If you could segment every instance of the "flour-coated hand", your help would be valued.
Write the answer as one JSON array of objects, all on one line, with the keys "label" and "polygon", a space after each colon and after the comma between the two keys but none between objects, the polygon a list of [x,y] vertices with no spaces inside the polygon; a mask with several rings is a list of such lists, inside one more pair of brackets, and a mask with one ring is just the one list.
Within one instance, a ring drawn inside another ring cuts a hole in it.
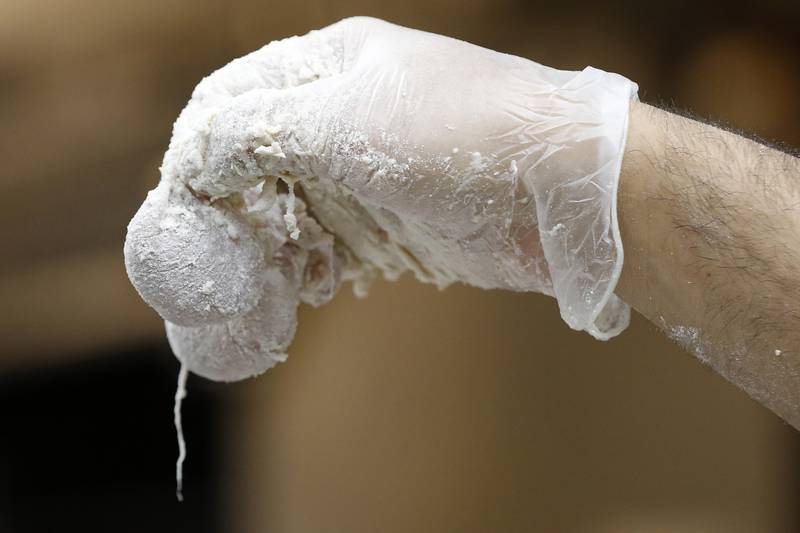
[{"label": "flour-coated hand", "polygon": [[[616,192],[627,127],[628,108],[637,86],[620,76],[589,68],[581,72],[560,71],[453,39],[400,27],[375,19],[355,17],[304,36],[275,42],[226,66],[201,82],[177,122],[162,168],[161,192],[147,201],[130,225],[126,254],[129,275],[144,298],[174,325],[170,337],[207,336],[209,324],[251,321],[272,292],[299,292],[325,278],[325,298],[305,297],[317,305],[331,296],[342,279],[355,279],[374,270],[392,278],[409,269],[421,280],[442,286],[458,281],[479,287],[541,292],[557,297],[563,318],[572,327],[606,339],[626,327],[629,309],[612,294],[622,267],[622,250],[616,218]],[[302,192],[301,219],[317,236],[303,248],[290,237],[292,220],[278,215],[273,205],[285,209],[292,195],[278,192],[276,204],[266,200],[277,176]],[[326,243],[327,267],[315,277],[303,260],[293,274],[283,267],[287,290],[277,289],[275,258],[306,254]],[[176,212],[186,203],[196,204],[178,225],[174,221]],[[257,366],[219,379],[237,379],[264,369]],[[193,357],[174,340],[177,355],[185,361]],[[269,326],[251,334],[270,337]],[[237,337],[250,335],[249,330],[237,328]],[[192,340],[192,353],[205,349]]]}]

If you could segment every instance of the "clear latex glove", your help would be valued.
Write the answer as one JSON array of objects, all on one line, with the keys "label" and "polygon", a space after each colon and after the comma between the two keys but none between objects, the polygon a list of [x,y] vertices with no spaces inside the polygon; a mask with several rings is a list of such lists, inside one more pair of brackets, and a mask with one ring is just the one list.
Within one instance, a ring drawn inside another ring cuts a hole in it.
[{"label": "clear latex glove", "polygon": [[[162,168],[162,182],[130,224],[125,256],[129,275],[143,297],[170,321],[189,331],[183,336],[209,336],[208,324],[237,324],[263,307],[276,283],[264,281],[267,271],[275,275],[274,257],[293,257],[299,249],[289,235],[297,236],[291,211],[281,218],[256,207],[273,181],[264,177],[279,177],[302,191],[310,214],[303,219],[319,228],[317,239],[303,250],[318,249],[321,237],[336,241],[326,252],[329,267],[322,276],[283,274],[290,289],[279,294],[304,293],[316,306],[331,296],[342,279],[365,279],[376,269],[391,279],[409,269],[421,280],[442,286],[458,281],[479,287],[541,292],[557,297],[563,319],[571,326],[604,340],[620,332],[628,324],[629,310],[613,293],[624,261],[616,217],[616,192],[626,133],[629,104],[637,86],[623,77],[588,68],[581,72],[560,71],[448,38],[400,27],[376,19],[348,19],[306,36],[275,42],[224,67],[201,82],[177,122]],[[237,327],[238,336],[275,337],[265,325],[256,332]],[[198,205],[176,224],[174,214],[188,203]],[[324,297],[312,296],[307,283],[327,286]],[[184,361],[193,355],[173,341],[177,355]],[[292,194],[278,194],[278,204],[292,206]],[[286,223],[283,233],[275,228],[276,221]],[[185,342],[201,352],[197,342]],[[273,227],[265,238],[263,227]]]}]

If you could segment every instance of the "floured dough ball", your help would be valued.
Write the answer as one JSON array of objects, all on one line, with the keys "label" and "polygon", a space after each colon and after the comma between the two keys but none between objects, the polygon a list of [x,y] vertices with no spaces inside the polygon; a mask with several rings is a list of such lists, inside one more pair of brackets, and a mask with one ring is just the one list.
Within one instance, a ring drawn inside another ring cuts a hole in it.
[{"label": "floured dough ball", "polygon": [[171,347],[177,358],[185,364],[191,372],[212,380],[229,382],[241,380],[257,375],[286,360],[286,353],[295,333],[299,300],[296,280],[282,272],[277,266],[272,266],[264,276],[263,295],[257,306],[245,315],[223,323],[189,328],[166,323],[167,336]]},{"label": "floured dough ball", "polygon": [[253,230],[239,215],[224,208],[208,204],[193,196],[185,186],[162,181],[149,195],[129,225],[124,251],[128,276],[143,299],[168,321],[183,326],[195,326],[221,322],[245,314],[257,304],[262,293],[263,282],[264,252],[255,237]]}]

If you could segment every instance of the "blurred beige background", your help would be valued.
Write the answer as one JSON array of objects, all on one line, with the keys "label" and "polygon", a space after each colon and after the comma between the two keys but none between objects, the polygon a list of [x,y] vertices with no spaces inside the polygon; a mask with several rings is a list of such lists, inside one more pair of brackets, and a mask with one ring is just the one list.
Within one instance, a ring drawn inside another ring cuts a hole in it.
[{"label": "blurred beige background", "polygon": [[[367,300],[355,300],[346,286],[334,302],[319,310],[302,309],[300,330],[287,362],[262,377],[233,387],[233,400],[227,405],[225,511],[230,532],[484,532],[488,531],[645,532],[786,532],[800,529],[797,433],[667,340],[637,315],[625,334],[605,344],[570,330],[559,319],[555,302],[541,296],[481,291],[457,285],[441,292],[405,278],[396,284],[378,283]],[[121,250],[126,224],[156,179],[160,156],[168,143],[171,124],[199,78],[235,57],[273,40],[319,27],[349,15],[365,14],[452,36],[564,69],[592,65],[621,73],[640,83],[644,101],[668,101],[771,139],[800,146],[800,66],[797,61],[800,8],[794,1],[656,4],[625,2],[614,8],[591,1],[533,2],[506,0],[373,2],[308,0],[304,2],[176,0],[109,2],[97,0],[0,1],[0,292],[0,372],[37,366],[163,336],[160,320],[139,299],[125,278]]]}]

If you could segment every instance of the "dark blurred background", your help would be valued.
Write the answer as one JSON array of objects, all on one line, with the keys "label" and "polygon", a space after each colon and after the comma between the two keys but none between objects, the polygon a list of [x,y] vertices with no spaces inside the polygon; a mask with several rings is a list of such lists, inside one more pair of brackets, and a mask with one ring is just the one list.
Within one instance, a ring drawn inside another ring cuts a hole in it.
[{"label": "dark blurred background", "polygon": [[800,146],[800,4],[796,0],[631,2],[486,0],[408,0],[396,3],[355,0],[258,1],[158,0],[115,2],[96,0],[0,0],[0,457],[0,533],[65,531],[353,533],[396,532],[787,532],[800,530],[800,439],[795,431],[668,341],[638,315],[623,336],[604,344],[572,331],[560,321],[555,302],[541,296],[482,291],[460,286],[441,291],[406,280],[378,284],[367,301],[355,300],[345,288],[333,303],[319,310],[304,309],[289,361],[257,379],[227,387],[191,377],[184,412],[189,451],[184,504],[175,502],[172,404],[177,370],[157,316],[140,301],[125,277],[121,252],[125,226],[158,177],[157,168],[175,119],[197,81],[217,67],[274,39],[305,32],[350,15],[363,14],[459,38],[568,70],[593,65],[639,81],[643,101],[675,105],[790,146]]}]

